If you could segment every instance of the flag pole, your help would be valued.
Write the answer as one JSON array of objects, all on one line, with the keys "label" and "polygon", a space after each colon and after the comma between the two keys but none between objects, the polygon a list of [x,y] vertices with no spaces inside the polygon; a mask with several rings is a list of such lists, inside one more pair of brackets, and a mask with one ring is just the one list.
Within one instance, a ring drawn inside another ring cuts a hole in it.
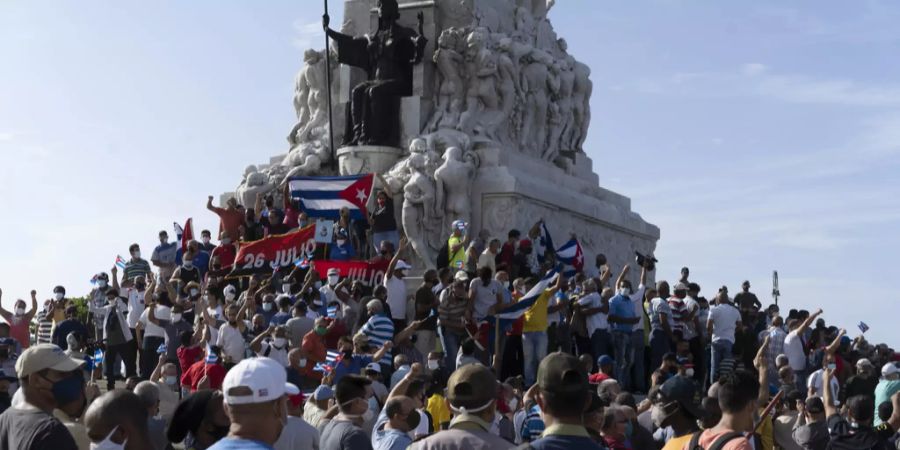
[{"label": "flag pole", "polygon": [[[327,30],[325,30],[325,47],[326,71],[327,97],[328,107],[327,105],[328,115],[329,147],[332,160],[332,166],[335,170],[338,167],[334,144],[332,105],[332,88],[331,71],[330,48],[330,39]],[[324,0],[324,13],[327,18],[328,16],[328,0]]]}]

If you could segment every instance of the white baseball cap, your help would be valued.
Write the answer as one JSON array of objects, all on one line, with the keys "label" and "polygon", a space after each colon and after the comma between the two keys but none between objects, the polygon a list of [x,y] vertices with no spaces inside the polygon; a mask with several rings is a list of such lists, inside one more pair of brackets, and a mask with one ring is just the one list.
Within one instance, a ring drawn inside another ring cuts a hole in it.
[{"label": "white baseball cap", "polygon": [[376,372],[380,374],[381,372],[381,368],[380,364],[376,362],[372,362],[367,365],[365,369],[367,371],[372,371]]},{"label": "white baseball cap", "polygon": [[21,354],[16,361],[15,366],[16,375],[20,378],[26,377],[31,374],[47,369],[52,369],[61,372],[70,372],[79,368],[84,364],[83,360],[74,359],[67,356],[61,348],[53,344],[39,344],[30,347]]},{"label": "white baseball cap", "polygon": [[333,267],[333,268],[328,269],[327,274],[328,276],[335,275],[340,275],[340,272],[338,268]]},{"label": "white baseball cap", "polygon": [[297,395],[300,391],[296,386],[287,382],[286,371],[281,364],[272,359],[264,357],[258,357],[243,360],[228,371],[224,379],[222,389],[227,404],[232,405],[252,404],[263,403],[276,400],[285,395]]},{"label": "white baseball cap", "polygon": [[411,269],[412,267],[407,263],[403,260],[398,260],[395,266],[395,270],[402,270]]},{"label": "white baseball cap", "polygon": [[888,362],[882,367],[881,372],[882,376],[885,377],[900,372],[900,369],[892,362]]}]

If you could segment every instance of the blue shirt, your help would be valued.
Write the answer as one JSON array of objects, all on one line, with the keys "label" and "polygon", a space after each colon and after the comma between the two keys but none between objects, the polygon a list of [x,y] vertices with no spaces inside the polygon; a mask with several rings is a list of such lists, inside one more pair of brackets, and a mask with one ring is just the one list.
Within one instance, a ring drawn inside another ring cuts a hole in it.
[{"label": "blue shirt", "polygon": [[[370,317],[368,321],[360,328],[359,332],[367,336],[369,345],[375,348],[381,348],[385,342],[393,339],[394,335],[394,328],[392,320],[384,313],[380,313]],[[382,364],[390,365],[392,357],[391,352],[387,351],[380,362]]]},{"label": "blue shirt", "polygon": [[528,411],[525,419],[522,425],[522,430],[520,430],[520,436],[523,442],[533,441],[539,438],[544,431],[545,425],[541,417],[541,412],[539,406],[535,403]]},{"label": "blue shirt", "polygon": [[[610,300],[609,307],[609,316],[616,316],[620,318],[632,319],[636,317],[634,308],[631,298],[618,294]],[[631,332],[634,326],[633,324],[617,323],[610,322],[610,326],[614,331]]]},{"label": "blue shirt", "polygon": [[292,317],[291,313],[285,312],[278,312],[273,315],[269,321],[270,325],[285,325]]},{"label": "blue shirt", "polygon": [[375,423],[372,434],[372,440],[373,450],[406,450],[413,442],[407,433],[392,429],[384,429],[385,425],[389,420],[386,414],[386,410],[383,408]]},{"label": "blue shirt", "polygon": [[342,377],[349,374],[354,374],[359,375],[364,367],[365,367],[372,362],[372,357],[361,355],[355,355],[349,360],[349,364],[344,364],[348,361],[345,359],[335,364],[334,371],[333,385],[336,386]]},{"label": "blue shirt", "polygon": [[274,450],[273,447],[260,441],[234,438],[225,438],[220,440],[207,449],[210,450]]},{"label": "blue shirt", "polygon": [[340,261],[344,261],[349,260],[355,256],[355,252],[353,247],[349,240],[342,246],[335,244],[329,245],[329,259],[334,260]]}]

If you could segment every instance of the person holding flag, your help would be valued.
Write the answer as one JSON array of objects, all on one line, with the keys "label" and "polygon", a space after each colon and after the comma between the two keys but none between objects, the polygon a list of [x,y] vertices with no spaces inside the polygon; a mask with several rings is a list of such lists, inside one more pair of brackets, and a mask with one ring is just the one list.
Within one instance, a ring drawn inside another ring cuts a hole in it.
[{"label": "person holding flag", "polygon": [[163,230],[158,233],[160,245],[156,246],[151,257],[151,263],[158,268],[160,278],[163,280],[169,280],[174,272],[176,267],[176,256],[178,248],[175,242],[169,243],[167,231]]},{"label": "person holding flag", "polygon": [[[523,342],[524,370],[526,386],[534,384],[539,363],[547,355],[548,339],[547,333],[548,323],[548,310],[550,306],[550,299],[554,297],[557,292],[565,288],[566,280],[562,274],[552,271],[539,281],[531,278],[526,281],[526,294],[515,304],[520,306],[530,305],[523,313],[525,318],[523,328]],[[550,286],[555,277],[556,283]]]}]

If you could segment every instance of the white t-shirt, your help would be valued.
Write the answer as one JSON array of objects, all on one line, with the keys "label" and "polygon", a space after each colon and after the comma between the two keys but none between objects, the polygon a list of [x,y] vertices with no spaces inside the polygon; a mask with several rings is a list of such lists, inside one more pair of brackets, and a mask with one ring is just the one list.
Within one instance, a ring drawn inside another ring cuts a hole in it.
[{"label": "white t-shirt", "polygon": [[[607,314],[600,312],[589,316],[585,316],[585,320],[589,336],[593,335],[596,330],[604,330],[608,329]],[[578,300],[578,304],[587,309],[594,309],[602,306],[602,300],[600,294],[594,292],[586,296],[585,296]]]},{"label": "white t-shirt", "polygon": [[[823,391],[823,379],[824,369],[819,369],[811,374],[808,379],[807,386],[809,388],[813,388],[816,390],[815,397],[824,398]],[[840,389],[839,383],[835,376],[830,379],[831,391],[834,406],[839,406],[840,402],[838,397]]]},{"label": "white t-shirt", "polygon": [[399,320],[405,320],[407,308],[407,294],[406,283],[401,279],[395,276],[388,278],[386,275],[383,280],[383,284],[387,290],[387,302],[391,310],[392,319]]},{"label": "white t-shirt", "polygon": [[145,308],[144,301],[145,291],[137,291],[137,289],[132,288],[128,288],[126,293],[128,305],[128,313],[126,317],[126,321],[128,324],[129,328],[135,328],[140,319]]},{"label": "white t-shirt", "polygon": [[788,358],[790,367],[796,372],[804,370],[806,367],[806,356],[803,347],[802,339],[795,330],[791,332],[784,338],[783,352]]},{"label": "white t-shirt", "polygon": [[725,340],[734,343],[735,339],[736,324],[741,320],[740,311],[732,305],[728,304],[722,304],[712,307],[710,310],[708,321],[713,323],[713,329],[712,342],[716,342],[721,340]]},{"label": "white t-shirt", "polygon": [[643,303],[644,305],[645,285],[639,285],[638,290],[629,295],[633,305],[635,313],[640,320],[633,326],[633,331],[643,331],[644,327],[645,313]]},{"label": "white t-shirt", "polygon": [[488,316],[488,310],[497,303],[497,294],[502,292],[504,289],[500,283],[492,279],[486,287],[481,278],[475,278],[470,283],[470,290],[474,290],[475,296],[473,310],[474,308],[474,319],[481,320]]},{"label": "white t-shirt", "polygon": [[[142,323],[144,331],[143,335],[146,337],[157,337],[166,338],[165,329],[149,321],[149,308],[145,308],[139,318],[139,322]],[[171,318],[171,311],[170,307],[156,305],[155,314],[156,319],[169,321]]]},{"label": "white t-shirt", "polygon": [[289,364],[288,357],[288,347],[289,343],[286,341],[284,347],[279,349],[274,346],[271,341],[262,341],[260,349],[256,356],[270,358],[276,361],[286,368]]},{"label": "white t-shirt", "polygon": [[216,342],[222,349],[223,356],[230,358],[230,362],[235,364],[244,359],[245,349],[245,341],[239,330],[226,322],[220,327]]}]

